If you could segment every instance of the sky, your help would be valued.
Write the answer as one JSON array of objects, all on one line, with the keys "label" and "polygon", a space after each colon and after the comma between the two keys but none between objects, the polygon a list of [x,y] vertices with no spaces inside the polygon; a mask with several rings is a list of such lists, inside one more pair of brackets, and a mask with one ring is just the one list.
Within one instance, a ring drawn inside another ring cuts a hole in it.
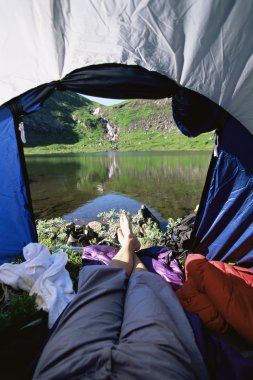
[{"label": "sky", "polygon": [[96,97],[90,96],[86,96],[85,94],[85,97],[92,101],[97,102],[104,105],[108,106],[120,103],[125,100],[121,99],[123,100],[117,99],[111,99]]}]

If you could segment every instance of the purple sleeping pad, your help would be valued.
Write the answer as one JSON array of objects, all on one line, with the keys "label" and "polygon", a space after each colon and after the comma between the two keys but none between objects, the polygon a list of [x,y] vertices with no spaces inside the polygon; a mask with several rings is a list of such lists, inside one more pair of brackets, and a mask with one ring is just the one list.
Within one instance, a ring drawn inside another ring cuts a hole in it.
[{"label": "purple sleeping pad", "polygon": [[[174,290],[179,289],[183,284],[183,274],[176,259],[173,257],[173,253],[169,247],[163,247],[155,246],[157,247],[152,247],[138,251],[138,255],[140,259],[144,264],[150,272],[159,274],[166,282],[170,283]],[[91,245],[84,248],[82,257],[87,264],[96,264],[94,265],[103,264],[108,265],[111,261],[118,251],[118,249],[116,248],[104,245]]]}]

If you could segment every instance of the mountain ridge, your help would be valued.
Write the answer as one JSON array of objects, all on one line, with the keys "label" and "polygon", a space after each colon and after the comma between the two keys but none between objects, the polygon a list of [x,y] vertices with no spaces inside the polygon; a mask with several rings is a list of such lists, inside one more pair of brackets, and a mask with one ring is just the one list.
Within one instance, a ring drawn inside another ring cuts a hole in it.
[{"label": "mountain ridge", "polygon": [[169,99],[146,100],[142,99],[127,100],[113,106],[105,106],[89,100],[83,96],[70,92],[57,92],[44,102],[42,109],[33,114],[24,117],[28,144],[25,147],[25,153],[29,154],[44,153],[66,153],[89,152],[119,150],[119,151],[144,150],[210,150],[212,146],[212,133],[205,134],[193,139],[189,139],[181,134],[177,128],[172,116],[171,105]]}]

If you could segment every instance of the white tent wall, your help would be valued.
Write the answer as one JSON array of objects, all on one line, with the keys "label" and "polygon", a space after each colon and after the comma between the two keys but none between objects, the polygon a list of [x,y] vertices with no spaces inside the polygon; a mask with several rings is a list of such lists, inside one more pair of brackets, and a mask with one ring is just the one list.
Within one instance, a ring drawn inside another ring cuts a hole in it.
[{"label": "white tent wall", "polygon": [[253,80],[253,53],[252,25],[253,1],[249,0],[158,0],[21,0],[0,0],[0,24],[1,46],[0,75],[0,104],[38,85],[60,79],[75,69],[97,64],[110,63],[134,64],[163,74],[174,80],[179,84],[205,95],[229,112],[253,134],[253,109],[251,99]]}]

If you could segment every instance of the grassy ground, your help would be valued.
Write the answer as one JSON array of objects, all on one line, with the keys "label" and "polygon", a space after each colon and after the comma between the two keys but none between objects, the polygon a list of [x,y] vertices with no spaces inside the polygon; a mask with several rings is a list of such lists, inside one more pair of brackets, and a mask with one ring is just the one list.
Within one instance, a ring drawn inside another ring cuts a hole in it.
[{"label": "grassy ground", "polygon": [[121,138],[118,142],[114,143],[109,142],[104,136],[104,132],[100,129],[93,131],[85,131],[82,139],[78,142],[74,144],[49,144],[44,146],[24,147],[25,154],[46,154],[69,153],[83,153],[87,152],[118,151],[211,151],[213,148],[213,133],[206,133],[194,138],[189,138],[176,132],[168,133],[162,131],[158,132],[152,129],[148,131],[141,129],[139,129],[134,132],[128,133],[126,132],[122,133]]},{"label": "grassy ground", "polygon": [[[169,99],[148,100],[138,99],[127,100],[117,105],[106,107],[73,93],[67,92],[59,93],[57,92],[46,101],[41,110],[25,117],[27,143],[24,147],[26,154],[47,154],[113,151],[176,151],[180,150],[191,151],[202,151],[211,150],[213,145],[213,133],[204,134],[195,138],[187,138],[179,132],[173,120],[171,106]],[[105,120],[119,132],[116,143],[109,141],[105,126]],[[98,115],[93,115],[93,111],[98,106],[100,110]]]}]

